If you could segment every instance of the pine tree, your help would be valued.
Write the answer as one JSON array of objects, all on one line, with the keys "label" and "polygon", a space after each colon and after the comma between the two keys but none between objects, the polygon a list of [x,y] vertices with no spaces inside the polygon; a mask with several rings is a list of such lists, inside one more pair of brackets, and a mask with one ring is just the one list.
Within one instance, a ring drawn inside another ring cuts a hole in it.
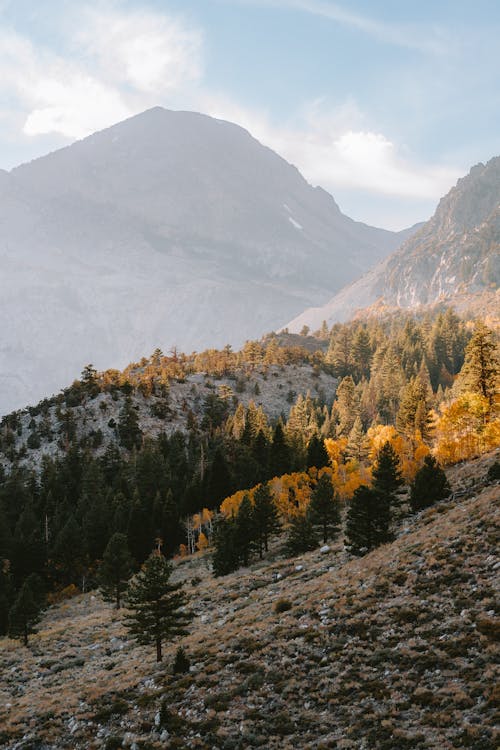
[{"label": "pine tree", "polygon": [[186,654],[184,649],[181,645],[177,650],[175,656],[172,669],[174,675],[179,674],[183,674],[189,672],[190,666],[190,661]]},{"label": "pine tree", "polygon": [[136,489],[133,495],[131,508],[127,526],[127,532],[128,546],[135,561],[140,565],[151,552],[154,542],[154,537],[153,530],[151,526],[152,518],[145,504]]},{"label": "pine tree", "polygon": [[259,553],[259,557],[263,558],[263,551],[268,551],[268,544],[270,536],[278,531],[279,526],[277,510],[270,490],[268,484],[260,484],[256,490],[254,496],[253,517],[253,521],[255,533],[255,539]]},{"label": "pine tree", "polygon": [[30,634],[36,632],[35,627],[39,620],[41,611],[41,606],[40,602],[31,586],[28,578],[21,587],[9,614],[9,635],[14,638],[20,638],[26,647],[28,644],[28,638]]},{"label": "pine tree", "polygon": [[253,508],[249,496],[245,495],[241,501],[235,521],[235,538],[236,546],[239,556],[241,562],[244,566],[248,565],[251,552],[255,536],[254,527]]},{"label": "pine tree", "polygon": [[356,333],[353,340],[352,349],[352,356],[354,372],[358,380],[369,377],[371,364],[372,352],[370,338],[368,331],[362,326]]},{"label": "pine tree", "polygon": [[324,445],[324,441],[314,434],[309,443],[307,449],[307,457],[306,464],[307,468],[313,468],[311,467],[322,468],[328,465],[329,461],[329,457]]},{"label": "pine tree", "polygon": [[83,540],[83,536],[81,528],[72,514],[67,521],[57,536],[53,550],[52,561],[55,575],[59,582],[65,585],[71,584],[80,585],[81,578],[86,568],[86,552]]},{"label": "pine tree", "polygon": [[193,615],[185,609],[187,602],[186,597],[179,584],[170,583],[172,569],[167,560],[160,554],[154,551],[146,561],[142,569],[130,582],[127,592],[127,604],[130,612],[125,621],[126,627],[139,643],[144,645],[155,644],[157,661],[162,661],[162,646],[164,641],[169,641],[178,636],[187,634],[186,628]]},{"label": "pine tree", "polygon": [[208,497],[207,508],[212,509],[217,508],[224,499],[230,495],[233,489],[233,482],[227,462],[221,449],[215,451],[213,462],[209,473],[207,493]]},{"label": "pine tree", "polygon": [[259,430],[252,448],[252,454],[259,467],[259,480],[262,481],[266,479],[268,475],[269,455],[269,443],[263,430]]},{"label": "pine tree", "polygon": [[213,537],[214,551],[212,557],[212,568],[215,577],[223,576],[237,569],[239,562],[239,552],[236,541],[236,523],[234,518],[227,518],[220,515],[215,524]]},{"label": "pine tree", "polygon": [[317,536],[309,514],[307,513],[299,513],[291,518],[286,545],[287,551],[292,555],[300,554],[312,550],[316,548],[318,544]]},{"label": "pine tree", "polygon": [[274,430],[273,439],[270,450],[270,473],[274,476],[281,476],[289,472],[291,467],[291,461],[290,450],[286,442],[281,421],[278,421]]},{"label": "pine tree", "polygon": [[0,557],[0,635],[4,635],[8,630],[8,616],[13,594],[13,590],[12,579],[10,573],[9,561]]},{"label": "pine tree", "polygon": [[327,542],[329,537],[334,536],[338,533],[340,521],[340,512],[338,503],[330,477],[326,473],[321,475],[316,486],[313,491],[308,511],[313,524],[321,528],[323,543]]},{"label": "pine tree", "polygon": [[478,393],[488,400],[490,410],[493,406],[495,397],[497,392],[500,378],[500,365],[497,348],[493,332],[480,322],[476,327],[474,334],[465,350],[465,360],[457,382],[457,392],[470,391]]},{"label": "pine tree", "polygon": [[396,419],[396,425],[398,430],[407,437],[411,439],[414,435],[416,430],[420,431],[422,438],[427,439],[429,435],[430,427],[428,395],[427,389],[425,384],[418,376],[411,379],[402,392],[399,408]]},{"label": "pine tree", "polygon": [[339,422],[338,431],[339,435],[348,435],[352,429],[357,415],[359,411],[359,401],[354,382],[351,376],[343,378],[337,389],[335,402],[334,406],[338,414]]},{"label": "pine tree", "polygon": [[346,522],[346,547],[352,554],[361,555],[390,540],[389,526],[390,522],[390,509],[386,498],[379,492],[365,485],[363,485],[356,489],[348,507]]},{"label": "pine tree", "polygon": [[384,497],[387,502],[390,509],[397,505],[397,491],[402,486],[403,482],[399,466],[399,459],[390,442],[386,442],[382,447],[378,453],[376,463],[372,470],[373,484],[373,489]]},{"label": "pine tree", "polygon": [[140,430],[137,412],[132,402],[130,395],[127,395],[123,406],[119,414],[118,431],[121,445],[129,450],[140,447],[142,440],[142,431]]},{"label": "pine tree", "polygon": [[410,505],[414,513],[432,505],[437,502],[446,498],[450,493],[450,488],[445,473],[433,456],[426,456],[423,465],[418,471],[411,486],[410,495]]},{"label": "pine tree", "polygon": [[99,571],[99,578],[101,591],[106,601],[115,601],[116,609],[120,609],[121,603],[122,595],[125,590],[132,571],[132,558],[128,549],[127,538],[124,534],[119,533],[115,533],[110,539],[105,549],[102,562]]},{"label": "pine tree", "polygon": [[348,437],[347,453],[350,458],[360,461],[365,457],[366,451],[366,436],[363,430],[361,418],[357,416]]}]

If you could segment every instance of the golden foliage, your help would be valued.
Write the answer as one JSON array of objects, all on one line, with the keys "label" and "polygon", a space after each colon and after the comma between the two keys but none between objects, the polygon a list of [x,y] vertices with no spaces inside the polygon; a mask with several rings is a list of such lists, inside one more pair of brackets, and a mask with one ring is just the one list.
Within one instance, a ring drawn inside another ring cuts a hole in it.
[{"label": "golden foliage", "polygon": [[478,393],[465,392],[456,399],[442,408],[441,414],[436,421],[434,455],[443,464],[451,464],[474,457],[500,446],[500,420],[493,412],[493,417],[489,420],[490,406],[487,399]]}]

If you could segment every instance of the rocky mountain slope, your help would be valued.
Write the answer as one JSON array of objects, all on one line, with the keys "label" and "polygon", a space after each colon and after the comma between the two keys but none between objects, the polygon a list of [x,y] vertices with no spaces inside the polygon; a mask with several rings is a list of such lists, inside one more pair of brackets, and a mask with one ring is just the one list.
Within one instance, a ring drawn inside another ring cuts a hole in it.
[{"label": "rocky mountain slope", "polygon": [[426,223],[392,255],[382,261],[362,278],[343,289],[324,306],[308,309],[289,324],[290,331],[300,330],[304,324],[317,329],[323,320],[331,323],[348,319],[357,309],[369,307],[377,302],[386,307],[396,306],[406,308],[445,302],[461,307],[479,306],[475,302],[478,298],[485,313],[493,306],[500,307],[500,302],[497,292],[500,281],[500,157],[495,157],[487,163],[474,166],[440,202],[434,216]]},{"label": "rocky mountain slope", "polygon": [[[173,677],[168,662],[156,666],[153,652],[128,640],[119,615],[94,594],[84,594],[49,609],[29,650],[7,639],[0,640],[0,661],[4,677],[0,687],[0,742],[4,748],[187,748],[235,750],[252,747],[357,750],[451,750],[458,747],[491,750],[499,746],[494,717],[498,708],[498,675],[494,667],[500,628],[495,602],[498,591],[498,564],[495,550],[498,528],[498,485],[485,485],[486,471],[497,454],[448,470],[455,496],[401,523],[396,540],[359,559],[349,557],[339,542],[326,552],[314,551],[296,559],[283,559],[276,549],[274,558],[214,581],[203,557],[179,562],[174,575],[185,584],[196,616],[189,636],[182,640],[191,660],[190,672]],[[284,599],[291,606],[279,613],[278,602]],[[167,659],[171,661],[176,645],[170,646]]]},{"label": "rocky mountain slope", "polygon": [[[263,409],[270,421],[288,417],[292,404],[300,393],[304,396],[308,393],[326,403],[332,403],[338,381],[334,376],[307,363],[264,366],[240,371],[231,376],[214,377],[206,373],[194,373],[169,384],[168,395],[143,394],[136,388],[131,396],[131,403],[137,414],[139,427],[145,437],[156,438],[161,433],[171,436],[176,430],[187,434],[189,419],[193,418],[201,425],[204,416],[207,398],[222,394],[229,400],[232,412],[239,403],[246,407],[250,402]],[[11,465],[8,455],[13,450],[21,465],[36,469],[40,468],[44,456],[64,456],[66,449],[64,433],[69,419],[73,427],[75,439],[84,442],[98,455],[102,455],[108,446],[119,443],[117,427],[126,398],[125,393],[117,391],[113,393],[103,392],[74,406],[58,403],[43,402],[39,407],[25,409],[8,416],[0,427],[0,466],[8,469]],[[8,424],[11,429],[12,441],[7,449],[2,438]],[[39,437],[39,444],[31,445],[30,437],[35,431]]]},{"label": "rocky mountain slope", "polygon": [[4,326],[0,351],[0,414],[36,400],[71,381],[87,361],[100,368],[121,366],[158,346],[166,350],[175,344],[185,352],[210,346],[236,345],[273,329],[314,301],[326,301],[332,292],[356,278],[401,244],[407,233],[393,233],[355,222],[342,214],[332,197],[320,188],[312,188],[293,167],[238,126],[199,114],[155,108],[0,176],[0,312]]}]

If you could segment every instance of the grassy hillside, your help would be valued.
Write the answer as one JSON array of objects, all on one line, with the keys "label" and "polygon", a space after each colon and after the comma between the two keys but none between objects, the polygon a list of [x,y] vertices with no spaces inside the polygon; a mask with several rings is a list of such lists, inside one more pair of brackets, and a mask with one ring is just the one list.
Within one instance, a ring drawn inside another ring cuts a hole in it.
[{"label": "grassy hillside", "polygon": [[499,515],[499,486],[485,484],[487,468],[499,453],[448,470],[454,497],[401,524],[396,540],[359,559],[348,556],[340,541],[327,552],[316,551],[293,559],[283,559],[276,548],[270,559],[220,579],[212,579],[203,555],[178,563],[174,575],[185,582],[196,615],[190,635],[182,640],[192,664],[190,673],[174,677],[169,667],[176,645],[171,646],[164,666],[156,666],[153,652],[128,640],[119,616],[95,594],[83,594],[49,609],[29,650],[9,640],[0,640],[0,661],[3,678],[0,690],[1,743],[7,748],[224,748],[278,748],[427,749],[468,748],[492,750],[499,745],[494,726],[499,697],[494,666],[500,627],[494,604],[499,570],[495,555]]}]

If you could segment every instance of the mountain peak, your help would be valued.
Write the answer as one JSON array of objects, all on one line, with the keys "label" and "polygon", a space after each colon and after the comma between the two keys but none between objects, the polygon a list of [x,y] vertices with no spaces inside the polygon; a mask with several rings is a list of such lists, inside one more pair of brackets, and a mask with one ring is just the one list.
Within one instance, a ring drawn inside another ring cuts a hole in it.
[{"label": "mountain peak", "polygon": [[377,301],[383,308],[396,306],[406,308],[446,301],[464,306],[475,305],[499,305],[497,290],[500,282],[500,157],[494,157],[485,164],[477,164],[441,199],[433,217],[419,228],[393,255],[383,260],[373,270],[338,293],[326,305],[308,309],[288,324],[291,331],[300,330],[304,324],[316,329],[324,319],[331,323],[349,318],[356,310],[370,307]]},{"label": "mountain peak", "polygon": [[194,112],[173,111],[158,106],[12,171],[0,201],[1,247],[6,271],[0,280],[0,313],[9,324],[0,355],[0,375],[3,397],[0,409],[11,409],[60,387],[90,361],[101,369],[122,366],[159,346],[166,351],[174,344],[185,350],[242,343],[275,328],[318,298],[323,303],[330,294],[358,276],[401,244],[400,235],[354,222],[343,214],[328,192],[311,186],[296,169],[237,125]]}]

